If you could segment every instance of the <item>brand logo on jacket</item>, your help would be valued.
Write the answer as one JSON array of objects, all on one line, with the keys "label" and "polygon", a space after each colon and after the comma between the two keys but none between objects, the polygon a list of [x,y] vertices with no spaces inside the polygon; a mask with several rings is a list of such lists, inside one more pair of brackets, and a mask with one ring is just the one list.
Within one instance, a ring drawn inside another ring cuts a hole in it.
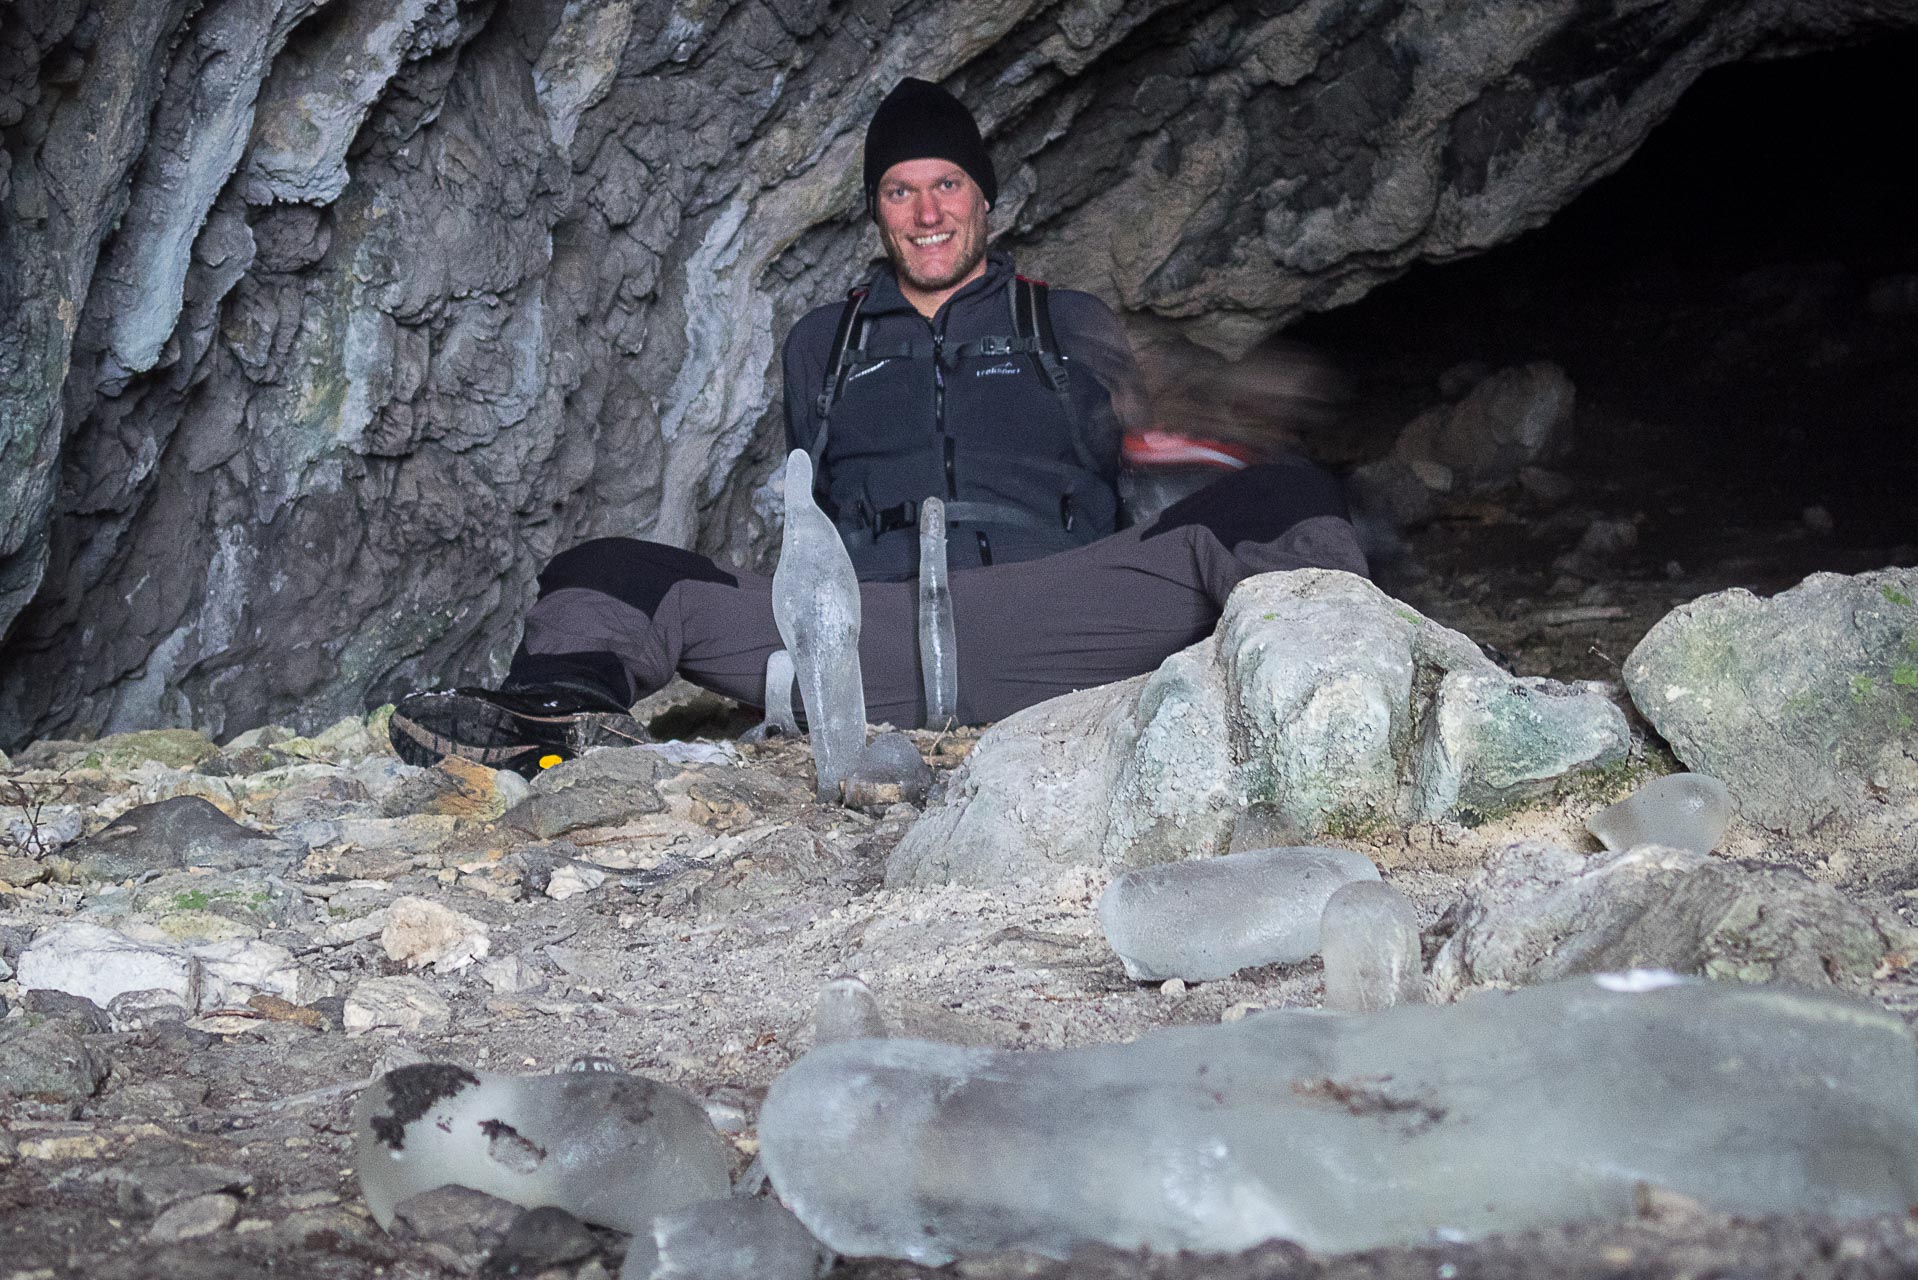
[{"label": "brand logo on jacket", "polygon": [[1015,362],[1003,362],[1003,363],[975,371],[974,377],[982,377],[1008,375],[1017,375],[1021,370]]}]

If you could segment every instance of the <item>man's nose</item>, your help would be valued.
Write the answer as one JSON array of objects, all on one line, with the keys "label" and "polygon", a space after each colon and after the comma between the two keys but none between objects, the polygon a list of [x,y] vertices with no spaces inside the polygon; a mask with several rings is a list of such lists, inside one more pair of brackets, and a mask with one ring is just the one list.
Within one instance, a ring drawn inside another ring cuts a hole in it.
[{"label": "man's nose", "polygon": [[913,211],[916,223],[927,226],[935,225],[942,216],[939,202],[933,193],[926,192],[915,195]]}]

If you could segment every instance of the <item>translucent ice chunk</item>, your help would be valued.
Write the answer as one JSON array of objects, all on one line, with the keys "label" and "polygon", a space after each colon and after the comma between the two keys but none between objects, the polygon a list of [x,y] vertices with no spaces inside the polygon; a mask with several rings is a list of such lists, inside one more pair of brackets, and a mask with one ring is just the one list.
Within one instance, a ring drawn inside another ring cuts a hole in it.
[{"label": "translucent ice chunk", "polygon": [[1624,799],[1592,816],[1586,826],[1611,851],[1624,851],[1644,845],[1656,845],[1707,853],[1717,846],[1734,811],[1729,793],[1723,782],[1703,774],[1683,773],[1651,779]]},{"label": "translucent ice chunk", "polygon": [[815,1046],[842,1040],[865,1038],[882,1038],[890,1034],[875,997],[868,985],[856,976],[846,975],[831,980],[821,990],[815,1013]]},{"label": "translucent ice chunk", "polygon": [[1637,1187],[1648,1182],[1731,1214],[1901,1215],[1918,1197],[1918,1056],[1902,1020],[1868,1004],[1765,987],[1687,981],[1642,992],[1614,991],[1586,977],[1442,1006],[1420,1004],[1346,1018],[1286,1009],[1223,1025],[1162,1030],[1131,1044],[1056,1052],[999,1052],[900,1039],[835,1043],[808,1054],[776,1080],[760,1114],[761,1153],[778,1193],[815,1234],[838,1252],[941,1264],[958,1255],[1019,1248],[1060,1255],[1091,1241],[1124,1249],[1238,1251],[1279,1235],[1327,1253],[1631,1214]]},{"label": "translucent ice chunk", "polygon": [[447,1185],[469,1187],[527,1207],[557,1206],[588,1222],[628,1231],[646,1230],[658,1213],[700,1200],[729,1193],[728,1148],[697,1101],[681,1091],[634,1075],[604,1070],[571,1070],[555,1075],[521,1077],[475,1072],[447,1063],[420,1063],[389,1072],[366,1089],[355,1108],[356,1167],[367,1203],[380,1226],[390,1228],[395,1205],[420,1192]]},{"label": "translucent ice chunk", "polygon": [[956,631],[948,579],[946,514],[943,501],[933,496],[922,500],[919,510],[918,636],[926,710],[925,728],[947,728],[956,716],[958,674],[956,662]]},{"label": "translucent ice chunk", "polygon": [[1372,1012],[1422,999],[1424,991],[1418,922],[1414,906],[1395,888],[1380,881],[1357,881],[1338,888],[1326,902],[1320,922],[1320,949],[1325,964],[1325,1007],[1352,1012]]},{"label": "translucent ice chunk", "polygon": [[1358,880],[1378,880],[1379,873],[1369,860],[1351,851],[1313,847],[1294,847],[1247,852],[1130,870],[1114,880],[1101,898],[1097,913],[1108,941],[1123,961],[1126,975],[1140,981],[1221,979],[1243,968],[1270,963],[1302,961],[1318,951],[1320,918],[1327,900],[1340,886]]},{"label": "translucent ice chunk", "polygon": [[766,725],[784,736],[796,737],[799,731],[792,701],[795,673],[792,659],[788,650],[780,649],[768,656],[765,680],[764,708]]},{"label": "translucent ice chunk", "polygon": [[652,1226],[650,1250],[637,1238],[621,1271],[619,1280],[817,1280],[831,1264],[832,1255],[788,1209],[769,1199],[734,1198],[699,1202],[660,1216]]},{"label": "translucent ice chunk", "polygon": [[893,731],[877,735],[862,753],[858,768],[842,783],[842,799],[848,806],[877,810],[894,803],[917,803],[927,796],[933,774],[910,739],[904,733]]},{"label": "translucent ice chunk", "polygon": [[818,507],[812,495],[813,467],[804,450],[794,450],[788,457],[784,482],[785,520],[780,556],[772,584],[775,622],[793,663],[806,713],[815,762],[819,799],[838,802],[841,782],[857,768],[865,741],[866,711],[858,649],[861,620],[860,590],[849,556],[833,522]]}]

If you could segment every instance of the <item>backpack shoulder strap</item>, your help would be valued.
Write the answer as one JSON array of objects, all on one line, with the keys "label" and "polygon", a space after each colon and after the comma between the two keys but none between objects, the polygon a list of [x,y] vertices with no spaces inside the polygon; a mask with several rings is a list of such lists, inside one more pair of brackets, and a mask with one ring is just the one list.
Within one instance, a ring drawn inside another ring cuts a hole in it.
[{"label": "backpack shoulder strap", "polygon": [[1050,313],[1048,285],[1044,282],[1016,275],[1009,288],[1015,332],[1029,344],[1040,373],[1059,401],[1070,428],[1074,449],[1080,463],[1086,470],[1097,473],[1100,469],[1084,435],[1084,431],[1070,394],[1070,374],[1061,355]]},{"label": "backpack shoulder strap", "polygon": [[862,284],[850,290],[835,331],[827,359],[821,388],[815,400],[816,432],[808,450],[817,476],[829,434],[831,410],[843,391],[848,368],[848,353],[859,318],[860,309],[869,291],[868,285]]}]

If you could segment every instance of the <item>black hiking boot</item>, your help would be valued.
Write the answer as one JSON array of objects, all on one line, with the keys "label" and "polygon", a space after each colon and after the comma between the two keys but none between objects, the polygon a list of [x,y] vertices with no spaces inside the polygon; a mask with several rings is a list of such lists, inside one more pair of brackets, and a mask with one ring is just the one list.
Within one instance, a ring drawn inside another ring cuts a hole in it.
[{"label": "black hiking boot", "polygon": [[410,694],[398,703],[390,720],[389,737],[398,756],[409,765],[431,766],[450,754],[532,778],[546,768],[574,757],[592,746],[637,744],[652,740],[643,727],[609,696],[568,686],[541,685],[501,690],[466,688]]}]

